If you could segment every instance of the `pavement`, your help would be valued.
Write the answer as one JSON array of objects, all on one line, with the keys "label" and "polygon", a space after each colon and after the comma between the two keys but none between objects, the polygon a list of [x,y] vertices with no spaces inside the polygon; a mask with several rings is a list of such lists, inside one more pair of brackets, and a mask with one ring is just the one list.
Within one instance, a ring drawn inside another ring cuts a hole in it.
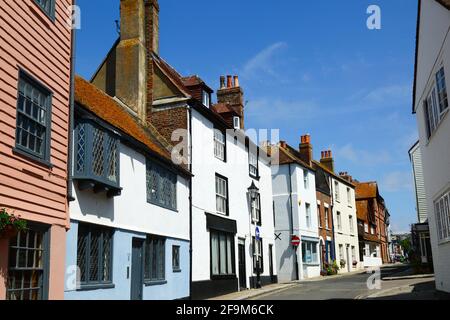
[{"label": "pavement", "polygon": [[[448,294],[436,291],[434,285],[434,276],[429,274],[421,275],[414,275],[409,265],[399,264],[385,265],[381,268],[379,273],[368,273],[362,270],[349,273],[303,280],[280,284],[274,284],[266,286],[260,289],[252,289],[233,293],[213,298],[210,300],[314,300],[357,299],[380,300],[450,300],[450,294]],[[378,280],[377,282],[371,281],[374,279]]]}]

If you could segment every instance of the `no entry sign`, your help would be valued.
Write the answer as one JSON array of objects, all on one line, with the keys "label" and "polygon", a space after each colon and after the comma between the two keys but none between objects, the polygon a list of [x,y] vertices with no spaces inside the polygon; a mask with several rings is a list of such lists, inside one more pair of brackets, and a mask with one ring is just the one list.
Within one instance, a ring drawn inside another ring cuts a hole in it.
[{"label": "no entry sign", "polygon": [[291,242],[292,245],[296,247],[299,246],[300,242],[300,238],[296,235],[292,235]]}]

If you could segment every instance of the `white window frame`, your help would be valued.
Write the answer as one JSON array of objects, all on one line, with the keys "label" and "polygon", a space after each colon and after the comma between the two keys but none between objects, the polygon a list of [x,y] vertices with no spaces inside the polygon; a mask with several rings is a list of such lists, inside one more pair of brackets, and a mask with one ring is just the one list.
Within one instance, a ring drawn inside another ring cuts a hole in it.
[{"label": "white window frame", "polygon": [[248,155],[249,167],[249,174],[254,177],[258,177],[258,155],[253,152],[252,153],[249,149]]},{"label": "white window frame", "polygon": [[324,227],[322,226],[321,215],[321,205],[319,204],[317,204],[317,210],[318,224],[319,228],[320,228]]},{"label": "white window frame", "polygon": [[252,220],[253,223],[260,223],[261,219],[261,208],[260,201],[260,197],[259,193],[255,200],[254,198],[251,201]]},{"label": "white window frame", "polygon": [[[216,194],[216,212],[223,215],[228,215],[228,181],[222,177],[217,175],[215,176]],[[221,211],[219,207],[219,203],[222,203],[224,211]]]},{"label": "white window frame", "polygon": [[334,192],[335,200],[338,202],[340,202],[339,182],[338,181],[334,181],[334,190],[335,188]]},{"label": "white window frame", "polygon": [[329,224],[329,208],[327,207],[325,207],[325,227],[328,231],[330,229]]},{"label": "white window frame", "polygon": [[311,218],[311,205],[309,203],[305,203],[305,212],[306,222],[306,226],[309,230],[310,229],[312,224]]},{"label": "white window frame", "polygon": [[225,134],[221,131],[217,129],[214,129],[214,154],[216,158],[222,161],[225,161],[226,151],[226,141]]},{"label": "white window frame", "polygon": [[337,223],[338,231],[342,231],[342,219],[341,212],[337,211],[337,215],[336,213],[337,219]]},{"label": "white window frame", "polygon": [[439,244],[444,243],[450,241],[450,192],[447,192],[435,201],[434,203],[436,222],[437,231]]},{"label": "white window frame", "polygon": [[309,189],[309,175],[308,170],[304,169],[306,170],[303,170],[303,175],[304,185],[304,189],[307,190]]},{"label": "white window frame", "polygon": [[[435,78],[433,83],[423,103],[424,107],[424,111],[427,134],[429,140],[437,129],[444,116],[448,110],[448,100],[446,88],[445,77],[445,72],[443,67],[440,67],[438,71],[435,74]],[[439,92],[440,87],[439,84],[440,81],[443,81],[444,86],[441,88],[443,92]],[[442,79],[440,77],[440,73],[442,72]],[[445,105],[443,108],[442,105],[445,101]]]},{"label": "white window frame", "polygon": [[369,225],[366,223],[364,223],[364,229],[365,233],[369,233]]},{"label": "white window frame", "polygon": [[350,233],[354,233],[354,225],[353,216],[351,215],[349,215],[349,221],[350,229]]},{"label": "white window frame", "polygon": [[347,198],[348,206],[352,207],[351,206],[352,202],[351,191],[351,190],[348,186],[347,189]]},{"label": "white window frame", "polygon": [[234,129],[240,129],[240,117],[236,116],[234,116],[233,119],[233,125]]},{"label": "white window frame", "polygon": [[209,108],[210,106],[210,96],[208,92],[204,90],[202,90],[202,101],[203,105]]}]

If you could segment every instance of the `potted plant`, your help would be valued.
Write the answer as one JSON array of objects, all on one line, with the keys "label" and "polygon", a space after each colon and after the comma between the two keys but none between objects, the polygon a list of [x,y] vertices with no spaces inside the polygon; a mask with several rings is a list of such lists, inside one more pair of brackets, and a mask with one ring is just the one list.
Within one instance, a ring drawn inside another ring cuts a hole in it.
[{"label": "potted plant", "polygon": [[358,261],[354,260],[353,259],[352,265],[353,263],[353,268],[357,268],[356,267],[358,263]]},{"label": "potted plant", "polygon": [[11,213],[11,214],[6,211],[3,207],[0,211],[0,238],[9,239],[17,235],[18,232],[25,230],[27,225],[26,221],[17,216]]},{"label": "potted plant", "polygon": [[344,259],[341,259],[340,262],[340,266],[341,268],[345,268],[346,262]]}]

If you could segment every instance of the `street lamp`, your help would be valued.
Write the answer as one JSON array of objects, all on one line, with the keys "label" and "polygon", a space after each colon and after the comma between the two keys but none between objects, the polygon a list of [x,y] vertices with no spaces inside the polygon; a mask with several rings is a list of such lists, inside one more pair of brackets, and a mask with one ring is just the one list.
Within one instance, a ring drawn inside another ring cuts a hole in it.
[{"label": "street lamp", "polygon": [[[253,207],[253,202],[258,200],[257,199],[259,194],[259,190],[256,186],[253,180],[252,183],[248,190],[249,195],[250,199],[251,215],[253,215],[254,205]],[[261,283],[260,270],[260,258],[258,254],[256,254],[256,273],[257,275],[256,284],[256,288],[260,288],[262,287]],[[259,242],[259,236],[260,235],[255,232],[255,244],[253,249],[255,253],[256,253],[257,243],[258,240]],[[262,256],[262,249],[261,247],[261,253],[260,253]],[[252,220],[252,216],[250,220],[251,222]]]}]

